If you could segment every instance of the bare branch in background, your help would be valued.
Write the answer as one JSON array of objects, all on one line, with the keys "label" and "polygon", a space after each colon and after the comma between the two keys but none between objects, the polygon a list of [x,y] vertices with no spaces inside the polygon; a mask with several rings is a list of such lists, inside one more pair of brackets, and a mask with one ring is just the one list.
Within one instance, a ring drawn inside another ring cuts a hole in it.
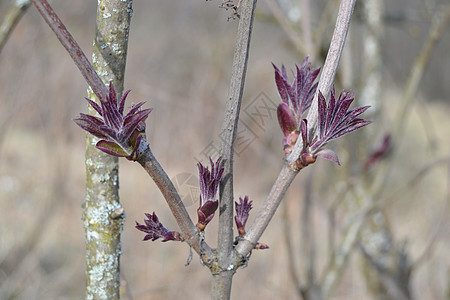
[{"label": "bare branch in background", "polygon": [[292,25],[287,19],[284,15],[283,12],[276,1],[272,0],[265,0],[266,3],[277,21],[286,33],[288,37],[294,45],[297,50],[301,56],[305,56],[309,53],[307,49],[304,45],[303,41],[295,30]]},{"label": "bare branch in background", "polygon": [[[427,174],[436,168],[442,166],[442,164],[447,164],[447,166],[450,166],[450,157],[445,157],[443,158],[437,159],[421,168],[417,174],[407,181],[404,186],[401,187],[391,195],[383,199],[379,205],[381,207],[385,206],[390,205],[403,194],[410,190],[415,186],[420,183]],[[430,236],[428,244],[422,252],[412,264],[411,267],[412,270],[416,269],[426,261],[429,257],[434,248],[435,244],[438,240],[438,238],[445,224],[448,219],[448,215],[450,206],[450,186],[447,186],[446,196],[444,197],[445,201],[443,208],[441,210],[442,214],[436,227],[434,231]]]},{"label": "bare branch in background", "polygon": [[370,0],[363,2],[363,8],[365,24],[363,42],[363,51],[364,59],[363,72],[364,84],[361,90],[361,95],[358,102],[363,105],[371,105],[372,109],[370,114],[374,115],[379,108],[376,106],[380,105],[379,100],[381,96],[382,74],[381,40],[384,31],[383,20],[382,18],[384,9],[383,0]]},{"label": "bare branch in background", "polygon": [[306,53],[311,54],[315,53],[314,45],[313,42],[312,38],[311,17],[311,11],[310,0],[301,0],[301,25],[303,37],[304,45],[305,43]]},{"label": "bare branch in background", "polygon": [[395,119],[397,120],[392,134],[394,137],[401,136],[406,126],[404,126],[406,119],[412,106],[412,102],[417,98],[413,97],[416,93],[422,77],[437,43],[442,37],[450,21],[450,5],[446,5],[436,13],[437,15],[433,18],[431,27],[428,34],[428,37],[424,44],[420,53],[416,58],[411,69],[401,102],[398,115]]},{"label": "bare branch in background", "polygon": [[[432,252],[440,234],[442,229],[443,229],[446,222],[448,222],[448,218],[450,206],[450,157],[447,160],[447,171],[448,169],[447,178],[448,183],[447,185],[447,189],[445,197],[446,200],[443,208],[442,209],[442,215],[440,218],[435,230],[431,235],[430,241],[426,247],[423,251],[414,262],[412,266],[413,269],[419,266],[426,260],[429,258],[431,252]],[[441,161],[438,162],[441,164]],[[438,164],[433,164],[436,165]]]},{"label": "bare branch in background", "polygon": [[[346,229],[343,239],[330,258],[324,273],[322,277],[320,287],[321,295],[324,299],[328,299],[331,293],[340,279],[343,272],[347,264],[349,257],[357,242],[360,232],[366,221],[368,215],[372,212],[373,208],[371,204],[373,200],[369,198],[363,200],[368,205],[360,211],[354,218]],[[363,195],[362,197],[367,197]]]},{"label": "bare branch in background", "polygon": [[333,16],[334,12],[337,8],[338,1],[332,0],[328,0],[326,5],[321,15],[316,29],[314,30],[313,41],[315,52],[310,54],[314,58],[319,57],[321,51],[324,50],[323,45],[324,41],[324,37],[329,27],[333,26],[332,25]]},{"label": "bare branch in background", "polygon": [[312,207],[313,203],[312,194],[313,179],[315,173],[313,168],[308,174],[306,180],[304,184],[304,191],[303,196],[301,217],[300,219],[301,229],[302,259],[304,267],[304,274],[306,275],[307,281],[306,279],[307,286],[313,286],[316,281],[316,250],[315,229],[314,224]]},{"label": "bare branch in background", "polygon": [[[378,285],[367,287],[372,291],[373,295],[379,298],[387,297],[389,300],[392,296],[392,299],[405,300],[411,299],[411,295],[408,293],[409,291],[408,287],[404,287],[399,284],[399,280],[395,274],[392,270],[388,270],[375,259],[374,258],[373,254],[369,254],[364,247],[360,246],[359,248],[363,255],[365,259],[370,265],[370,272],[374,271],[377,272],[377,281],[380,281]],[[402,283],[409,283],[409,278],[406,278]],[[409,265],[405,268],[409,270]],[[409,274],[404,274],[408,277],[409,277]],[[399,272],[403,272],[400,269]],[[374,282],[368,282],[369,284]]]},{"label": "bare branch in background", "polygon": [[[412,269],[412,265],[407,260],[405,249],[402,245],[397,245],[394,241],[386,220],[381,211],[377,211],[375,215],[371,215],[367,226],[364,230],[366,239],[362,240],[366,261],[369,265],[364,268],[370,291],[377,295],[384,295],[392,292],[392,283],[396,285],[396,290],[401,292],[405,297],[410,297],[409,284],[409,275]],[[398,144],[401,142],[403,133],[406,127],[405,124],[407,117],[411,111],[412,103],[415,99],[414,95],[417,91],[420,80],[427,65],[437,42],[442,35],[450,19],[450,7],[446,6],[433,21],[429,33],[428,38],[425,42],[422,50],[414,62],[403,96],[391,135],[393,140],[397,142],[394,149],[398,153]],[[389,179],[393,164],[387,164],[377,169],[375,176],[370,189],[367,193],[376,193],[380,195]],[[383,274],[378,270],[373,268],[373,262],[383,269]],[[384,200],[373,205],[381,205],[381,202],[386,203]],[[386,282],[386,274],[391,280]],[[415,180],[424,178],[420,176],[413,179]],[[380,197],[373,196],[374,200]],[[375,274],[372,270],[378,271]],[[371,245],[370,249],[367,245]]]},{"label": "bare branch in background", "polygon": [[251,226],[247,232],[243,240],[240,241],[236,247],[236,250],[241,257],[246,257],[255,246],[269,223],[280,203],[290,185],[298,172],[292,169],[289,165],[285,163],[282,168],[267,198]]},{"label": "bare branch in background", "polygon": [[14,28],[26,11],[31,4],[30,0],[16,0],[13,5],[6,14],[5,18],[0,26],[0,54],[11,33]]},{"label": "bare branch in background", "polygon": [[302,291],[301,286],[302,288],[300,277],[297,271],[297,265],[296,261],[297,259],[294,242],[293,238],[293,233],[291,223],[289,219],[289,205],[285,202],[283,206],[283,233],[284,239],[286,246],[287,252],[288,268],[290,276],[294,284],[296,291],[300,296]]}]

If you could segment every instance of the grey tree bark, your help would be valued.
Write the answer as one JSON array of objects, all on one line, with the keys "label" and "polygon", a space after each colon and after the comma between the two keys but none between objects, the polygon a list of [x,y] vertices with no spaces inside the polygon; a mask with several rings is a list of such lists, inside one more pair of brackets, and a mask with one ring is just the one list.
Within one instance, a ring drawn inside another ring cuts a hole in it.
[{"label": "grey tree bark", "polygon": [[[120,237],[125,217],[124,212],[119,200],[118,158],[104,153],[96,149],[95,145],[98,140],[88,133],[86,151],[86,197],[83,207],[83,215],[86,243],[86,299],[119,299],[120,273],[120,256],[121,252]],[[96,71],[105,84],[113,83],[118,95],[122,94],[127,51],[129,29],[132,12],[132,0],[123,1],[117,0],[98,0],[96,27],[96,33],[94,41],[93,64]],[[99,100],[90,87],[88,91],[90,99]],[[91,107],[89,113],[94,114],[94,110]]]}]

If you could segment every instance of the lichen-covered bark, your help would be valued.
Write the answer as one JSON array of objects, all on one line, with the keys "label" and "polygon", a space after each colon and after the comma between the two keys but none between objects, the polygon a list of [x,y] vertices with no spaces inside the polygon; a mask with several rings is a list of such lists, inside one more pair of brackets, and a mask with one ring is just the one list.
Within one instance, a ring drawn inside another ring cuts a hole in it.
[{"label": "lichen-covered bark", "polygon": [[[123,209],[119,201],[118,161],[117,157],[110,156],[96,149],[95,145],[98,140],[94,137],[88,134],[87,139],[86,158],[87,188],[86,197],[83,207],[83,217],[86,241],[86,299],[119,299],[120,273],[119,259],[121,253],[120,236],[124,220]],[[132,13],[132,0],[98,0],[96,31],[94,43],[93,64],[95,69],[103,81],[107,85],[112,81],[118,94],[122,94],[126,59],[129,27]],[[90,88],[88,89],[89,97],[98,101]],[[93,114],[91,107],[89,112]]]},{"label": "lichen-covered bark", "polygon": [[411,266],[407,256],[406,250],[403,245],[395,243],[387,222],[386,217],[382,211],[375,211],[368,219],[366,225],[361,233],[361,245],[364,259],[362,263],[362,269],[368,290],[372,294],[374,299],[382,300],[397,299],[410,299],[411,297],[409,286],[411,269]]}]

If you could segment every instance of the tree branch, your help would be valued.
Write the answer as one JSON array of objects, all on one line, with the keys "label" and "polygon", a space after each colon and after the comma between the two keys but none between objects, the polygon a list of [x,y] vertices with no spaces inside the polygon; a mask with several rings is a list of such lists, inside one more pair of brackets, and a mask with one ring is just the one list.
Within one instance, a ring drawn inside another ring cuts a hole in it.
[{"label": "tree branch", "polygon": [[241,257],[245,258],[255,246],[269,223],[280,203],[285,193],[298,172],[289,166],[287,162],[285,162],[267,198],[255,219],[245,235],[243,240],[240,241],[236,247],[236,251]]},{"label": "tree branch", "polygon": [[[296,144],[292,152],[288,157],[282,168],[282,169],[267,198],[259,212],[254,222],[247,232],[243,240],[238,243],[236,250],[240,256],[246,257],[256,244],[270,221],[290,184],[298,173],[294,167],[302,148],[302,139],[298,139]],[[328,54],[322,72],[318,88],[308,115],[308,124],[312,124],[313,129],[317,122],[317,110],[318,94],[319,88],[325,97],[330,92],[344,44],[354,6],[356,0],[342,0],[339,10],[335,28]]]},{"label": "tree branch", "polygon": [[[340,4],[339,10],[334,31],[328,52],[320,77],[317,90],[307,116],[308,131],[308,135],[312,136],[317,127],[318,109],[318,92],[321,91],[325,98],[327,98],[331,90],[341,55],[344,47],[347,34],[350,24],[351,18],[356,0],[342,0]],[[295,146],[287,159],[291,163],[295,163],[299,156],[303,146],[302,139],[298,139]]]},{"label": "tree branch", "polygon": [[[239,115],[244,87],[249,51],[251,36],[256,5],[257,0],[244,0],[240,6],[240,16],[234,54],[231,79],[228,97],[224,119],[222,127],[222,139],[220,149],[221,154],[223,158],[224,176],[220,186],[220,207],[218,241],[218,245],[217,252],[219,265],[228,275],[223,274],[213,276],[212,291],[212,297],[215,299],[228,299],[231,291],[231,281],[234,270],[237,266],[233,263],[237,260],[233,256],[233,204],[234,199],[233,192],[233,159],[234,143],[236,139]],[[234,264],[230,270],[230,264]]]},{"label": "tree branch", "polygon": [[[149,149],[139,160],[140,163],[146,170],[161,190],[179,225],[183,233],[190,239],[188,243],[193,246],[197,253],[201,253],[206,263],[212,254],[212,249],[203,241],[200,247],[200,240],[196,234],[196,230],[191,220],[184,207],[179,207],[182,203],[176,190],[167,175],[161,167]],[[79,46],[46,0],[31,0],[67,51],[77,66],[97,97],[104,97],[107,93],[107,88]],[[108,59],[109,55],[94,55],[94,64],[98,60],[107,59],[103,63],[111,66],[111,72],[106,75],[106,81],[116,79],[122,81],[123,77],[117,66],[113,67],[116,56],[112,56]],[[99,47],[105,45],[108,39],[107,35],[101,35],[96,37],[96,42]],[[111,53],[111,47],[107,47],[101,51]],[[117,91],[121,93],[123,87],[121,86]]]},{"label": "tree branch", "polygon": [[107,93],[107,89],[92,65],[82,50],[51,7],[46,0],[31,0],[37,9],[49,26],[54,32],[58,39],[69,54],[85,79],[92,89],[97,97],[104,98]]},{"label": "tree branch", "polygon": [[189,244],[193,247],[196,252],[202,255],[206,264],[208,259],[212,256],[212,250],[204,241],[200,247],[200,240],[198,235],[196,226],[193,223],[176,189],[171,181],[152,153],[149,147],[146,149],[137,160],[151,177],[158,187],[163,195],[167,203],[181,230],[187,239]]}]

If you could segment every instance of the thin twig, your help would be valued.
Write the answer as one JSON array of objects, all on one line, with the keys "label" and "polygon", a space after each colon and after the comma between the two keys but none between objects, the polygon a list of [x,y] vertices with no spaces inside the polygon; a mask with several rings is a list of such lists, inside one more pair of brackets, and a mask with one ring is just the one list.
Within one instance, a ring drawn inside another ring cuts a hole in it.
[{"label": "thin twig", "polygon": [[373,213],[380,210],[382,205],[390,205],[396,200],[401,198],[397,195],[404,193],[404,190],[412,186],[429,171],[445,162],[449,162],[449,157],[444,157],[444,158],[437,160],[432,163],[425,166],[400,189],[392,195],[381,200],[373,201],[379,198],[379,181],[372,186],[372,190],[364,192],[362,203],[366,203],[345,231],[344,236],[340,244],[331,256],[324,273],[322,276],[321,290],[322,294],[325,298],[330,294],[337,283],[343,271],[349,256],[356,245],[358,237],[368,217]]},{"label": "thin twig", "polygon": [[221,183],[220,188],[218,244],[217,248],[218,262],[220,267],[223,272],[213,276],[211,288],[212,298],[217,299],[225,299],[230,298],[232,277],[236,267],[233,249],[233,208],[234,204],[233,181],[233,159],[234,143],[237,135],[237,131],[240,109],[245,81],[254,16],[257,0],[247,0],[240,3],[240,15],[237,35],[236,39],[231,78],[224,119],[222,126],[222,138],[220,148],[220,152],[223,159],[224,174],[224,178]]},{"label": "thin twig", "polygon": [[16,0],[13,5],[7,13],[4,20],[0,26],[0,54],[11,33],[14,28],[26,11],[31,4],[30,0]]},{"label": "thin twig", "polygon": [[385,287],[388,291],[390,298],[400,300],[411,300],[411,296],[402,290],[397,281],[396,278],[393,278],[392,274],[387,271],[379,262],[370,255],[362,245],[359,245],[359,249],[363,255],[366,261],[370,264],[372,268],[378,275],[380,280]]},{"label": "thin twig", "polygon": [[301,10],[302,14],[301,19],[302,30],[304,45],[305,43],[306,52],[310,54],[315,53],[314,46],[312,38],[311,19],[311,11],[310,0],[301,0]]},{"label": "thin twig", "polygon": [[422,77],[437,43],[444,33],[450,21],[450,5],[446,5],[438,14],[434,19],[428,35],[428,39],[425,42],[420,53],[415,60],[412,67],[401,102],[398,116],[395,118],[397,121],[392,134],[394,138],[401,135],[408,126],[404,126],[405,121],[412,106],[412,102],[416,99],[415,95]]},{"label": "thin twig", "polygon": [[338,208],[342,203],[344,201],[345,197],[349,190],[350,185],[345,183],[345,186],[337,191],[336,196],[333,200],[328,209],[324,209],[328,217],[328,254],[330,258],[336,250],[336,232],[341,229],[336,221],[336,213]]},{"label": "thin twig", "polygon": [[242,240],[236,245],[236,250],[241,257],[246,257],[252,249],[253,249],[268,225],[286,192],[298,172],[291,168],[289,164],[285,162],[268,196],[251,226]]},{"label": "thin twig", "polygon": [[[273,216],[286,191],[298,172],[292,168],[300,154],[302,147],[301,139],[298,139],[293,151],[288,157],[281,170],[267,198],[254,221],[247,232],[243,240],[240,241],[236,247],[236,251],[243,257],[247,256],[256,244]],[[319,83],[319,88],[323,87],[321,90],[324,95],[328,95],[331,88],[334,77],[345,40],[354,6],[356,0],[343,0],[341,3],[336,24],[335,30]],[[314,102],[316,104],[309,109],[316,110],[315,117],[309,117],[308,124],[315,124],[317,121],[317,93]]]},{"label": "thin twig", "polygon": [[[447,9],[443,11],[437,19],[433,20],[433,24],[430,29],[429,36],[413,65],[405,90],[403,97],[400,104],[400,108],[395,120],[394,128],[391,133],[393,139],[399,143],[404,135],[403,134],[406,127],[405,122],[411,111],[412,104],[415,99],[414,95],[416,92],[422,76],[437,42],[442,35],[450,18],[450,6],[447,6]],[[377,169],[376,175],[371,185],[371,191],[367,192],[367,195],[372,195],[372,199],[379,199],[372,203],[374,211],[380,210],[383,205],[388,205],[401,197],[394,197],[405,191],[405,187],[392,193],[394,196],[385,197],[380,201],[380,194],[385,190],[386,182],[390,179],[387,175],[395,164],[387,164]],[[391,290],[392,281],[387,281],[385,276],[380,276],[375,281],[383,284]],[[397,287],[406,287],[403,294],[409,294],[407,284],[403,284],[403,279],[399,277],[397,280]],[[410,187],[416,182],[424,177],[416,176],[405,186]],[[392,240],[390,239],[386,242],[393,251],[398,252],[392,244]],[[393,267],[397,270],[404,270],[396,261]],[[393,149],[399,149],[398,145]],[[366,256],[366,261],[370,263]],[[387,200],[392,198],[392,201]],[[405,269],[406,273],[409,270]]]},{"label": "thin twig", "polygon": [[358,100],[360,105],[371,105],[370,113],[373,117],[379,109],[382,89],[382,65],[381,40],[383,32],[383,20],[382,18],[384,9],[382,1],[378,0],[368,0],[363,2],[364,24],[363,50],[364,60],[362,73],[363,72],[364,83],[361,89],[360,96]]},{"label": "thin twig", "polygon": [[313,286],[315,282],[316,278],[316,271],[315,267],[316,257],[315,244],[314,225],[312,209],[312,189],[314,174],[314,168],[308,174],[306,180],[304,184],[304,198],[302,202],[302,209],[300,221],[301,227],[302,258],[302,260],[306,262],[302,265],[304,265],[307,282],[306,280],[308,286]]},{"label": "thin twig", "polygon": [[190,217],[176,189],[166,173],[154,156],[149,147],[139,156],[138,161],[151,177],[158,187],[163,195],[167,203],[181,230],[188,242],[194,249],[197,253],[201,253],[209,257],[213,254],[211,248],[203,242],[200,248],[200,241],[197,230]]},{"label": "thin twig", "polygon": [[426,260],[433,248],[444,226],[448,219],[449,210],[450,204],[450,158],[447,163],[447,188],[445,198],[445,203],[442,209],[442,214],[434,232],[431,236],[430,240],[425,248],[415,261],[414,261],[411,269],[417,268],[419,266]]},{"label": "thin twig", "polygon": [[[340,6],[333,35],[328,52],[320,77],[317,90],[307,116],[307,122],[309,129],[308,136],[313,136],[317,125],[318,111],[318,94],[319,90],[327,99],[332,87],[339,62],[342,53],[350,23],[351,18],[356,0],[342,0]],[[287,158],[288,161],[293,164],[299,158],[303,145],[302,139],[298,139],[291,153]]]},{"label": "thin twig", "polygon": [[[57,15],[45,0],[31,0],[51,28],[54,32],[77,66],[97,97],[103,97],[107,92],[106,87],[83,52]],[[154,179],[159,187],[165,185],[166,187],[171,185],[173,187],[166,189],[167,193],[163,192],[165,198],[184,234],[191,239],[189,241],[197,252],[200,253],[200,247],[196,235],[195,227],[192,222],[184,207],[178,207],[181,201],[176,190],[164,171],[149,151],[149,156],[143,155],[139,161]],[[211,254],[211,248],[203,243],[202,250],[205,255]],[[178,201],[176,198],[178,195]]]},{"label": "thin twig", "polygon": [[[423,47],[420,53],[417,57],[412,67],[400,105],[400,108],[395,120],[394,128],[391,133],[392,139],[398,141],[394,151],[398,152],[399,147],[398,145],[402,139],[405,128],[405,122],[411,111],[412,105],[415,99],[414,95],[419,87],[419,84],[437,42],[445,31],[450,19],[450,7],[448,4],[434,20],[429,32],[428,38]],[[423,178],[423,174],[432,168],[437,163],[433,163],[424,168],[403,187],[393,192],[390,196],[386,196],[372,204],[374,209],[381,209],[383,206],[392,204],[396,199],[400,199],[399,194],[403,194],[406,189],[410,187]],[[378,168],[376,175],[371,185],[372,195],[372,199],[379,199],[381,194],[385,189],[386,184],[390,177],[385,175],[389,173],[395,164],[387,164]],[[382,276],[380,279],[383,280]]]},{"label": "thin twig", "polygon": [[320,19],[314,31],[313,40],[313,44],[317,46],[314,48],[315,52],[310,54],[313,60],[318,60],[322,47],[322,42],[332,20],[332,16],[337,7],[337,0],[328,0],[326,5],[320,17]]},{"label": "thin twig", "polygon": [[288,37],[297,50],[301,56],[306,56],[308,52],[304,45],[306,45],[296,32],[291,24],[284,15],[277,2],[273,0],[266,0],[265,2],[271,11],[274,17],[281,27],[286,33]]},{"label": "thin twig", "polygon": [[363,202],[368,204],[357,215],[354,220],[350,223],[340,244],[330,259],[323,275],[320,286],[322,295],[324,299],[328,299],[329,296],[339,280],[350,255],[356,244],[359,234],[365,223],[369,214],[373,212],[374,208],[373,203],[373,199],[368,196],[367,195]]},{"label": "thin twig", "polygon": [[37,9],[49,26],[54,32],[58,39],[69,54],[85,79],[99,99],[104,98],[107,93],[107,89],[91,64],[82,50],[51,7],[46,0],[31,0]]},{"label": "thin twig", "polygon": [[289,216],[289,207],[285,201],[283,208],[283,234],[286,245],[287,252],[288,268],[290,276],[294,284],[295,288],[300,296],[302,291],[301,287],[301,283],[299,275],[297,274],[296,259],[296,251],[294,251],[293,238]]}]

